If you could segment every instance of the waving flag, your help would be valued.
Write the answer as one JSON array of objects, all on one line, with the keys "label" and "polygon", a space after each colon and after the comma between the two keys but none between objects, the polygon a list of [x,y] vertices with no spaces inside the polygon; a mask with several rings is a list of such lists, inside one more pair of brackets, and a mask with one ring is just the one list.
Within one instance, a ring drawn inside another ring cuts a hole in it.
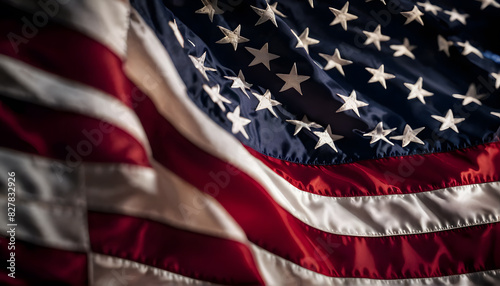
[{"label": "waving flag", "polygon": [[260,0],[156,0],[146,1],[52,0],[26,1],[2,0],[0,6],[0,173],[2,210],[0,220],[1,285],[475,285],[500,285],[500,80],[499,3],[492,1],[430,1],[390,0],[382,1]]}]

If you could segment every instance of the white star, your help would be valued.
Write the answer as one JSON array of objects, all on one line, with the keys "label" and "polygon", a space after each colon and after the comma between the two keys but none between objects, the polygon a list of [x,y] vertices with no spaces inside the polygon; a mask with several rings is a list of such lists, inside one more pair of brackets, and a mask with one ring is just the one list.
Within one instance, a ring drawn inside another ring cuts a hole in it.
[{"label": "white star", "polygon": [[223,103],[231,103],[231,101],[224,97],[220,94],[220,87],[218,84],[214,86],[211,87],[205,84],[204,83],[203,88],[207,93],[213,102],[217,104],[223,111],[225,111],[225,107]]},{"label": "white star", "polygon": [[247,83],[245,80],[245,78],[241,70],[240,70],[237,77],[231,76],[226,76],[224,77],[233,81],[231,88],[238,88],[249,98],[250,98],[245,89],[250,89],[252,85],[252,84]]},{"label": "white star", "polygon": [[220,9],[217,5],[218,0],[201,0],[204,5],[205,6],[201,8],[196,11],[195,12],[195,13],[202,14],[206,14],[208,15],[211,22],[213,22],[213,18],[215,14],[222,14],[225,12],[224,11]]},{"label": "white star", "polygon": [[275,14],[281,17],[286,18],[287,16],[285,15],[277,9],[277,6],[278,2],[276,2],[270,5],[270,6],[274,13]]},{"label": "white star", "polygon": [[271,6],[267,3],[265,4],[267,5],[265,9],[263,9],[252,6],[251,7],[260,17],[258,21],[256,22],[255,26],[259,25],[269,20],[277,27],[278,27],[275,16],[275,14]]},{"label": "white star", "polygon": [[496,8],[500,8],[500,4],[498,3],[494,0],[476,0],[482,3],[481,6],[481,10],[483,10],[491,5]]},{"label": "white star", "polygon": [[309,52],[309,45],[314,45],[319,43],[321,41],[311,38],[309,38],[309,29],[308,27],[298,36],[292,29],[291,31],[297,39],[298,43],[297,41],[296,49],[297,48],[303,47],[306,51],[308,54]]},{"label": "white star", "polygon": [[390,137],[390,139],[397,140],[402,140],[402,147],[405,147],[412,142],[413,142],[424,145],[425,143],[420,139],[417,136],[425,127],[418,128],[414,130],[410,127],[407,123],[404,129],[403,135]]},{"label": "white star", "polygon": [[237,50],[238,43],[242,43],[250,41],[247,38],[240,36],[241,29],[241,25],[239,25],[234,29],[236,30],[232,31],[223,27],[219,26],[218,27],[225,36],[225,37],[215,43],[222,44],[228,43],[232,44],[235,51]]},{"label": "white star", "polygon": [[360,117],[359,111],[358,108],[361,107],[368,106],[368,103],[361,101],[357,100],[356,97],[357,96],[355,90],[353,90],[350,95],[349,97],[342,95],[337,93],[337,94],[344,102],[344,104],[336,111],[337,113],[349,110],[353,110],[355,114],[359,117]]},{"label": "white star", "polygon": [[326,60],[327,60],[327,64],[326,65],[323,69],[325,70],[329,70],[333,68],[336,68],[344,77],[345,75],[342,66],[352,64],[352,61],[346,60],[341,58],[340,53],[338,49],[335,49],[335,53],[331,56],[326,54],[320,53],[318,54],[322,57]]},{"label": "white star", "polygon": [[445,117],[438,116],[436,115],[432,115],[432,118],[442,123],[441,127],[440,127],[439,131],[443,131],[450,128],[457,133],[459,133],[457,126],[454,124],[457,124],[465,120],[465,118],[455,118],[453,117],[453,113],[451,109],[450,108],[447,112]]},{"label": "white star", "polygon": [[387,73],[384,72],[384,66],[383,64],[377,69],[366,67],[365,69],[373,75],[369,81],[367,82],[370,83],[378,82],[385,88],[383,89],[387,89],[386,84],[386,80],[395,78],[395,75]]},{"label": "white star", "polygon": [[415,20],[423,26],[424,25],[423,21],[421,17],[422,16],[425,14],[421,12],[415,4],[413,8],[411,11],[401,12],[402,15],[407,18],[404,24],[408,24]]},{"label": "white star", "polygon": [[498,73],[493,73],[493,71],[490,75],[496,80],[495,84],[495,88],[497,89],[500,88],[500,72]]},{"label": "white star", "polygon": [[438,43],[439,51],[444,51],[445,53],[448,57],[450,56],[449,47],[453,45],[453,42],[451,41],[447,41],[443,36],[439,35],[438,35]]},{"label": "white star", "polygon": [[491,112],[489,113],[495,116],[500,118],[500,113],[498,112]]},{"label": "white star", "polygon": [[399,57],[405,55],[412,59],[415,59],[415,57],[413,53],[411,51],[415,49],[417,47],[415,46],[410,45],[408,38],[404,38],[404,40],[403,45],[390,45],[390,48],[394,50],[395,50],[394,57]]},{"label": "white star", "polygon": [[469,104],[473,102],[479,105],[482,105],[480,99],[484,98],[487,95],[483,94],[477,94],[477,90],[476,86],[473,82],[469,87],[465,95],[457,94],[455,94],[451,95],[455,98],[459,99],[463,99],[462,105],[464,106]]},{"label": "white star", "polygon": [[348,0],[341,10],[336,9],[331,7],[329,7],[330,11],[335,15],[335,19],[330,23],[330,26],[332,26],[340,23],[344,30],[347,30],[347,21],[358,19],[359,18],[355,15],[348,13],[349,2]]},{"label": "white star", "polygon": [[467,42],[457,42],[457,43],[459,46],[464,48],[461,54],[465,56],[471,53],[476,54],[478,57],[483,58],[484,58],[482,53],[476,48],[469,43],[469,41],[465,41]]},{"label": "white star", "polygon": [[206,52],[204,52],[201,57],[198,58],[191,55],[189,55],[190,58],[193,63],[193,64],[198,71],[203,75],[206,80],[209,80],[207,75],[206,72],[207,71],[216,71],[216,69],[207,67],[204,64],[206,56]]},{"label": "white star", "polygon": [[313,1],[315,0],[308,0],[309,4],[310,4],[311,8],[314,8],[314,4]]},{"label": "white star", "polygon": [[[387,5],[385,1],[386,0],[379,0],[385,5]],[[370,2],[373,0],[367,0],[364,2]]]},{"label": "white star", "polygon": [[270,69],[270,61],[279,58],[279,56],[268,52],[268,43],[267,43],[263,45],[263,46],[260,50],[249,47],[244,47],[255,57],[252,61],[249,65],[249,66],[253,66],[262,63],[269,71]]},{"label": "white star", "polygon": [[449,21],[452,22],[457,21],[457,20],[463,24],[464,25],[466,25],[466,18],[470,16],[467,14],[461,14],[454,8],[453,7],[452,11],[445,10],[444,13],[450,16],[450,17]]},{"label": "white star", "polygon": [[227,117],[232,123],[232,128],[231,130],[233,134],[238,134],[236,133],[241,132],[246,139],[250,139],[244,127],[250,123],[251,123],[251,120],[240,116],[240,106],[237,106],[234,110],[233,112],[229,112],[227,113]]},{"label": "white star", "polygon": [[182,47],[184,48],[184,39],[178,28],[175,18],[174,21],[169,21],[168,23],[170,27],[173,31],[176,38],[181,46]]},{"label": "white star", "polygon": [[432,14],[436,16],[438,12],[438,11],[442,11],[442,8],[438,6],[431,4],[428,0],[424,3],[420,2],[417,2],[418,5],[424,8],[426,12],[431,12]]},{"label": "white star", "polygon": [[433,93],[426,90],[422,88],[423,83],[423,79],[424,78],[420,77],[419,78],[415,84],[405,83],[404,84],[410,91],[409,95],[407,99],[409,100],[414,98],[418,98],[425,105],[425,101],[424,97],[428,97],[433,95]]},{"label": "white star", "polygon": [[295,62],[289,74],[278,74],[276,75],[286,82],[280,90],[280,92],[285,91],[291,88],[295,89],[300,95],[303,95],[301,89],[300,84],[310,78],[309,76],[299,75],[297,73],[297,69],[296,64]]},{"label": "white star", "polygon": [[265,90],[267,91],[263,95],[253,92],[252,93],[259,101],[259,103],[254,111],[258,111],[264,109],[268,109],[277,119],[278,117],[272,107],[277,105],[281,105],[281,103],[271,98],[271,94],[269,90]]},{"label": "white star", "polygon": [[379,122],[375,128],[371,131],[364,134],[362,135],[365,136],[371,136],[371,139],[370,144],[374,143],[380,140],[382,140],[390,144],[391,145],[395,145],[385,137],[393,131],[397,129],[398,128],[394,128],[386,130],[383,129],[383,122]]},{"label": "white star", "polygon": [[363,31],[363,32],[367,37],[367,38],[364,43],[364,45],[368,45],[373,43],[380,52],[381,49],[380,42],[382,41],[386,41],[390,40],[390,37],[385,35],[382,35],[381,32],[381,25],[378,25],[374,31],[372,32]]},{"label": "white star", "polygon": [[325,130],[325,131],[321,132],[317,131],[313,132],[317,137],[318,135],[318,141],[315,147],[315,149],[317,149],[325,144],[329,146],[336,152],[338,152],[338,151],[334,143],[334,142],[344,138],[344,136],[332,134],[330,125],[329,124]]},{"label": "white star", "polygon": [[302,119],[303,120],[285,120],[288,122],[294,125],[295,125],[295,130],[293,135],[295,136],[304,128],[310,131],[311,131],[310,127],[315,128],[321,128],[321,125],[318,124],[314,122],[309,121],[306,115],[304,115]]}]

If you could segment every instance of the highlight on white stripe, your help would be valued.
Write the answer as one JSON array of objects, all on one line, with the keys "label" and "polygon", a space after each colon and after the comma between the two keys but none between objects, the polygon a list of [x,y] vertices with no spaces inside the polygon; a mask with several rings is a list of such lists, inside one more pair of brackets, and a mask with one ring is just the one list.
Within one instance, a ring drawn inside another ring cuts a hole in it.
[{"label": "highlight on white stripe", "polygon": [[23,10],[33,13],[33,17],[27,17],[27,22],[32,33],[18,35],[19,37],[30,38],[35,36],[39,29],[43,29],[49,22],[54,20],[71,27],[95,39],[105,45],[121,58],[125,55],[127,33],[129,22],[130,5],[128,1],[118,0],[49,0],[45,1],[35,0],[3,0],[9,4]]},{"label": "highlight on white stripe", "polygon": [[215,123],[190,100],[186,93],[186,89],[166,51],[149,27],[138,16],[133,18],[129,35],[129,47],[125,69],[130,78],[151,98],[162,115],[166,118],[187,138],[201,148],[219,158],[230,163],[239,168],[265,187],[274,200],[294,216],[310,226],[327,232],[344,235],[369,236],[383,236],[430,232],[453,229],[468,226],[496,222],[500,220],[500,205],[499,182],[451,188],[409,195],[398,195],[344,198],[332,198],[309,193],[300,190],[275,173],[263,163],[251,155],[236,139]]},{"label": "highlight on white stripe", "polygon": [[[61,110],[74,112],[95,118],[112,124],[126,131],[137,139],[144,146],[146,150],[149,150],[149,145],[147,137],[137,116],[133,111],[119,100],[94,88],[65,79],[36,68],[22,62],[0,54],[0,77],[2,81],[0,88],[0,92],[4,95]],[[89,134],[95,131],[86,130]],[[96,135],[88,135],[91,137]]]},{"label": "highlight on white stripe", "polygon": [[90,253],[90,275],[91,285],[124,285],[131,286],[136,285],[138,286],[147,285],[219,285],[204,281],[198,280],[140,263],[124,259],[95,253]]},{"label": "highlight on white stripe", "polygon": [[255,245],[252,245],[252,251],[261,274],[268,286],[295,285],[325,286],[323,285],[354,286],[362,285],[371,286],[384,286],[389,285],[400,286],[431,285],[429,286],[444,285],[475,286],[496,285],[500,285],[500,270],[493,270],[448,276],[424,278],[396,279],[385,280],[381,279],[355,278],[343,278],[326,276],[304,268],[289,261],[273,254]]}]

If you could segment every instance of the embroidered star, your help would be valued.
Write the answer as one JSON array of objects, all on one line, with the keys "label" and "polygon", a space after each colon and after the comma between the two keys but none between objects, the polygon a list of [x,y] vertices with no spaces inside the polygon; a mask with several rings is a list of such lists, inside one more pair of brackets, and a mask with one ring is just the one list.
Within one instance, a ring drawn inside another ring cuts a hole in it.
[{"label": "embroidered star", "polygon": [[366,67],[365,69],[373,75],[369,81],[367,82],[370,83],[378,82],[385,88],[383,89],[387,89],[386,82],[386,80],[395,78],[395,75],[387,73],[384,72],[384,66],[383,64],[377,69]]},{"label": "embroidered star", "polygon": [[236,30],[232,31],[223,27],[219,26],[218,27],[225,36],[225,37],[216,42],[216,43],[220,44],[231,43],[233,47],[236,52],[238,45],[238,43],[242,43],[250,41],[247,38],[240,36],[241,29],[241,25],[239,25],[234,29]]},{"label": "embroidered star", "polygon": [[267,5],[265,9],[263,9],[252,6],[251,7],[260,17],[258,21],[256,22],[255,26],[259,25],[265,22],[270,20],[277,28],[278,26],[276,20],[274,11],[268,3],[265,4]]},{"label": "embroidered star", "polygon": [[454,7],[451,11],[445,10],[444,13],[450,16],[450,17],[449,21],[451,22],[458,21],[462,23],[464,25],[466,25],[466,18],[470,16],[467,14],[460,14]]},{"label": "embroidered star", "polygon": [[310,78],[310,76],[298,75],[297,73],[297,69],[296,64],[295,62],[289,74],[278,74],[276,75],[286,82],[280,90],[280,92],[285,91],[291,88],[295,89],[300,95],[303,95],[301,89],[300,84]]},{"label": "embroidered star", "polygon": [[401,12],[402,15],[407,18],[404,24],[406,25],[410,23],[415,20],[423,26],[424,25],[423,21],[421,17],[422,16],[425,14],[421,12],[415,4],[413,8],[411,11]]},{"label": "embroidered star", "polygon": [[442,123],[440,127],[439,131],[443,131],[448,129],[450,128],[457,133],[459,133],[458,129],[456,125],[457,124],[465,120],[465,118],[455,118],[453,117],[453,113],[451,109],[450,108],[447,112],[445,117],[443,117],[435,115],[431,115],[434,119]]},{"label": "embroidered star", "polygon": [[279,56],[268,52],[268,43],[267,43],[263,45],[263,46],[260,50],[249,47],[245,47],[249,53],[250,52],[254,57],[254,58],[250,64],[249,65],[249,66],[253,66],[262,63],[269,71],[270,69],[270,61],[279,58]]},{"label": "embroidered star", "polygon": [[252,85],[252,84],[247,83],[245,80],[245,78],[241,70],[240,70],[238,74],[238,76],[226,76],[224,77],[233,81],[231,88],[238,88],[249,98],[250,98],[246,91],[246,89],[250,89]]},{"label": "embroidered star", "polygon": [[495,116],[500,118],[500,113],[498,112],[491,112],[489,113]]},{"label": "embroidered star", "polygon": [[304,128],[308,130],[309,131],[311,131],[310,127],[311,128],[321,128],[321,125],[318,124],[314,122],[309,121],[306,115],[304,115],[302,119],[303,120],[286,120],[287,122],[292,124],[295,125],[295,130],[293,135],[295,136]]},{"label": "embroidered star", "polygon": [[205,84],[204,83],[203,88],[213,102],[217,104],[223,111],[225,111],[225,107],[223,103],[231,103],[231,101],[224,97],[220,94],[220,87],[218,84],[214,86],[211,87]]},{"label": "embroidered star", "polygon": [[498,73],[493,73],[493,71],[490,75],[496,80],[495,84],[495,88],[497,89],[500,88],[500,72]]},{"label": "embroidered star", "polygon": [[315,147],[315,150],[324,145],[327,145],[331,147],[335,152],[339,152],[338,151],[334,143],[334,142],[344,138],[344,136],[332,134],[330,125],[329,124],[325,130],[325,131],[321,132],[317,131],[313,132],[317,137],[318,135],[318,141]]},{"label": "embroidered star", "polygon": [[313,1],[315,0],[308,0],[309,4],[310,4],[311,8],[314,8],[314,4]]},{"label": "embroidered star", "polygon": [[320,41],[309,37],[309,28],[307,27],[299,36],[292,30],[291,30],[294,35],[297,39],[298,43],[297,41],[296,49],[297,48],[303,47],[306,51],[308,54],[309,52],[309,45],[314,45],[319,43]]},{"label": "embroidered star", "polygon": [[443,36],[439,35],[438,36],[438,43],[439,51],[444,51],[447,56],[449,57],[450,56],[449,47],[453,45],[453,42],[451,41],[446,40]]},{"label": "embroidered star", "polygon": [[287,16],[285,15],[277,9],[277,6],[278,2],[276,2],[270,5],[270,6],[274,13],[275,14],[281,17],[286,18]]},{"label": "embroidered star", "polygon": [[205,6],[201,8],[196,11],[195,12],[195,13],[202,14],[207,14],[211,22],[213,22],[213,18],[215,14],[222,14],[225,12],[224,11],[220,9],[217,5],[218,0],[202,0],[202,2],[204,5]]},{"label": "embroidered star", "polygon": [[428,97],[433,95],[433,93],[426,90],[422,88],[423,83],[423,79],[424,78],[420,77],[419,78],[415,84],[405,83],[404,84],[410,91],[409,95],[407,99],[409,100],[415,98],[419,99],[424,105],[425,101],[424,97]]},{"label": "embroidered star", "polygon": [[233,112],[229,112],[227,113],[227,117],[232,123],[232,128],[231,130],[233,134],[237,134],[237,133],[241,132],[246,139],[250,139],[244,127],[250,123],[251,123],[251,120],[240,116],[240,106],[237,106],[234,110]]},{"label": "embroidered star", "polygon": [[370,144],[372,144],[380,140],[382,140],[390,144],[391,145],[395,145],[391,141],[386,138],[386,136],[398,128],[394,128],[386,130],[383,129],[383,122],[379,122],[375,128],[371,131],[364,134],[362,135],[365,136],[370,136],[371,138]]},{"label": "embroidered star", "polygon": [[390,36],[382,35],[381,32],[381,25],[378,25],[374,31],[372,32],[363,31],[363,32],[367,37],[367,38],[364,43],[364,45],[368,45],[373,43],[380,52],[381,48],[380,42],[382,41],[386,41],[390,40]]},{"label": "embroidered star", "polygon": [[413,142],[424,145],[425,143],[420,139],[417,136],[425,127],[418,128],[414,130],[409,126],[411,125],[406,124],[405,129],[404,127],[403,135],[390,137],[390,139],[397,140],[402,140],[402,147],[406,147],[409,144]]},{"label": "embroidered star", "polygon": [[335,51],[333,55],[329,55],[321,53],[318,54],[326,60],[327,60],[327,64],[326,65],[323,69],[325,70],[329,70],[333,68],[336,68],[344,77],[345,75],[342,66],[352,64],[352,61],[346,60],[341,58],[340,53],[338,49],[335,49]]},{"label": "embroidered star", "polygon": [[207,71],[216,71],[216,69],[207,67],[204,64],[206,56],[206,52],[204,52],[201,57],[198,58],[191,55],[189,55],[189,56],[195,67],[203,76],[206,80],[209,80],[207,75],[206,72]]},{"label": "embroidered star", "polygon": [[175,36],[182,48],[184,48],[184,39],[178,28],[175,18],[173,21],[169,21],[168,23],[170,27],[173,31]]},{"label": "embroidered star", "polygon": [[394,50],[395,50],[394,57],[399,57],[405,55],[412,59],[415,59],[415,57],[413,53],[411,51],[415,49],[417,47],[415,46],[410,45],[408,38],[404,38],[403,45],[390,45],[390,48]]},{"label": "embroidered star", "polygon": [[459,46],[464,48],[461,54],[465,56],[471,53],[476,54],[478,57],[483,58],[484,58],[482,53],[476,48],[469,43],[469,41],[465,41],[467,42],[457,42],[457,43]]},{"label": "embroidered star", "polygon": [[480,99],[484,98],[487,94],[477,94],[477,90],[476,86],[473,82],[469,87],[465,95],[457,94],[455,94],[451,95],[455,98],[459,99],[463,99],[462,105],[464,106],[469,104],[473,102],[479,105],[482,105]]},{"label": "embroidered star", "polygon": [[272,107],[277,105],[281,105],[281,103],[271,98],[271,94],[269,90],[265,90],[267,91],[263,95],[253,92],[252,93],[259,101],[259,103],[254,111],[258,111],[263,109],[267,109],[277,118],[278,118],[277,114],[275,112]]},{"label": "embroidered star", "polygon": [[365,102],[357,100],[356,97],[357,96],[355,90],[353,90],[350,95],[349,97],[342,95],[337,93],[337,94],[344,102],[344,104],[335,112],[337,113],[349,110],[353,110],[355,114],[359,117],[360,117],[359,111],[358,108],[361,107],[368,106],[369,104]]},{"label": "embroidered star", "polygon": [[500,8],[500,4],[498,3],[494,0],[477,0],[477,1],[482,3],[481,6],[481,10],[483,10],[491,5],[496,8]]},{"label": "embroidered star", "polygon": [[420,2],[417,2],[418,5],[424,8],[426,12],[431,12],[432,14],[436,16],[438,12],[438,11],[442,11],[442,8],[438,6],[431,4],[428,0],[424,3]]},{"label": "embroidered star", "polygon": [[358,19],[359,18],[355,15],[348,13],[349,2],[348,0],[341,10],[336,9],[331,7],[329,7],[330,11],[335,15],[335,19],[330,23],[330,26],[332,26],[340,23],[344,30],[347,30],[347,21]]}]

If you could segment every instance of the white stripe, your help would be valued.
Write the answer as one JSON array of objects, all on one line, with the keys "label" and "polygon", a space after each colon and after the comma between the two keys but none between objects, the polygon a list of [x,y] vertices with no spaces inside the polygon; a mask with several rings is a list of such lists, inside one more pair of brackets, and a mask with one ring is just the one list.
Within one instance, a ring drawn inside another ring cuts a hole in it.
[{"label": "white stripe", "polygon": [[[66,169],[62,162],[17,152],[10,152],[0,148],[0,161],[5,163],[0,166],[0,174],[6,174],[8,170],[16,170],[16,182],[18,186],[18,197],[30,199],[19,203],[30,210],[17,209],[17,214],[21,214],[23,225],[18,230],[17,234],[19,238],[42,245],[71,250],[79,250],[88,249],[85,216],[75,215],[75,210],[85,212],[83,187],[90,203],[96,208],[124,214],[153,219],[165,223],[170,223],[194,232],[238,240],[249,247],[264,278],[268,285],[410,285],[439,285],[449,283],[453,285],[487,285],[486,282],[500,281],[500,272],[492,271],[453,276],[422,279],[383,280],[344,278],[332,278],[304,268],[267,251],[247,241],[242,230],[236,225],[230,225],[234,221],[222,207],[215,202],[211,205],[211,198],[201,194],[195,189],[166,171],[159,176],[155,175],[152,169],[134,166],[105,164],[83,164],[76,169]],[[105,285],[100,283],[111,279],[110,275],[122,274],[113,272],[117,264],[127,267],[126,274],[136,275],[129,285],[157,279],[166,279],[175,283],[205,283],[175,274],[133,262],[126,262],[101,256],[102,259],[93,262],[91,271],[95,285]],[[192,215],[187,217],[176,212],[178,204],[186,203],[195,210]],[[164,183],[155,181],[159,177],[166,177]],[[6,178],[0,180],[5,185]],[[200,200],[192,199],[198,196]]]},{"label": "white stripe", "polygon": [[24,32],[16,36],[29,40],[37,35],[38,31],[46,26],[49,20],[63,23],[95,39],[105,45],[121,58],[125,54],[127,33],[129,21],[130,6],[128,1],[116,0],[42,0],[3,0],[13,6],[33,13],[33,16],[26,17],[26,21],[22,23],[28,27]]},{"label": "white stripe", "polygon": [[304,268],[289,261],[279,257],[255,245],[252,245],[252,251],[259,267],[261,274],[266,281],[268,286],[275,286],[288,285],[292,286],[313,285],[322,286],[326,285],[353,286],[361,285],[374,286],[392,285],[399,286],[407,285],[407,286],[430,285],[434,286],[439,285],[483,286],[492,285],[500,285],[500,270],[495,270],[448,276],[425,278],[397,279],[384,280],[380,279],[354,278],[342,278],[326,276]]},{"label": "white stripe", "polygon": [[204,150],[232,164],[245,172],[267,189],[272,198],[291,214],[310,226],[327,232],[345,235],[370,236],[382,236],[429,232],[500,221],[500,189],[498,183],[459,187],[401,196],[382,196],[343,198],[334,198],[317,195],[302,191],[293,186],[254,157],[231,135],[215,123],[190,100],[186,93],[186,89],[166,51],[153,33],[137,15],[131,25],[128,54],[125,69],[132,80],[149,95],[162,115],[168,120],[187,138]]},{"label": "white stripe", "polygon": [[[53,160],[30,154],[0,149],[0,182],[7,186],[7,172],[16,171],[17,189],[17,199],[23,198],[27,201],[40,202],[38,209],[47,206],[61,206],[69,209],[73,207],[122,214],[151,219],[180,228],[205,234],[238,241],[246,243],[246,236],[239,226],[217,201],[211,197],[199,191],[160,165],[154,163],[155,169],[139,166],[120,164],[83,163],[74,168],[70,168],[62,161]],[[86,226],[86,220],[79,224],[68,224],[68,228]],[[0,193],[2,199],[6,200],[6,189]],[[40,229],[44,227],[42,220],[36,220]],[[67,227],[60,224],[62,232]],[[59,219],[54,212],[54,220]],[[0,214],[6,217],[6,211]]]},{"label": "white stripe", "polygon": [[[82,173],[78,170],[74,170],[65,176],[58,175],[58,166],[49,160],[38,160],[34,157],[23,155],[17,152],[7,152],[3,148],[0,152],[0,185],[7,186],[7,172],[15,171],[15,209],[16,237],[32,243],[73,251],[84,251],[89,248],[89,241],[88,237],[85,198],[81,177]],[[7,228],[7,187],[0,190],[0,205],[5,206],[4,211],[0,212],[0,230],[4,235]]]},{"label": "white stripe", "polygon": [[160,165],[155,164],[155,170],[142,167],[125,165],[114,165],[94,164],[93,166],[87,165],[85,169],[86,189],[89,209],[130,215],[154,220],[184,229],[190,230],[205,234],[243,242],[247,241],[246,236],[239,226],[215,199],[199,191]]},{"label": "white stripe", "polygon": [[96,286],[123,285],[131,286],[136,285],[140,286],[145,285],[217,285],[206,281],[198,280],[147,265],[132,261],[120,258],[99,254],[91,253],[91,283]]},{"label": "white stripe", "polygon": [[[137,116],[133,111],[119,100],[100,91],[91,87],[68,80],[46,72],[19,61],[6,56],[0,55],[0,81],[3,83],[0,86],[0,92],[4,95],[61,110],[74,112],[95,118],[112,124],[126,131],[137,139],[144,146],[146,150],[149,150],[149,145],[147,137]],[[96,129],[85,131],[93,133],[96,138],[101,137],[105,131]],[[99,144],[95,138],[95,145]]]}]

